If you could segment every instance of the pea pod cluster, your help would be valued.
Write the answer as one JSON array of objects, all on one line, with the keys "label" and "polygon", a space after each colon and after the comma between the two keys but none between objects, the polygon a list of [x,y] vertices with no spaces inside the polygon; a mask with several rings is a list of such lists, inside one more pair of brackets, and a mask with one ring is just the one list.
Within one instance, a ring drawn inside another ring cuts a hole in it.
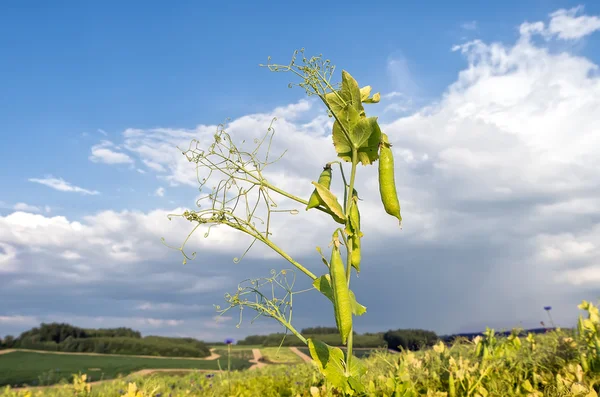
[{"label": "pea pod cluster", "polygon": [[378,173],[379,179],[379,187],[381,199],[385,210],[389,215],[396,217],[399,221],[400,227],[402,224],[402,218],[400,212],[400,206],[396,188],[394,170],[394,160],[391,145],[386,134],[382,132],[382,140],[380,144],[379,163]]}]

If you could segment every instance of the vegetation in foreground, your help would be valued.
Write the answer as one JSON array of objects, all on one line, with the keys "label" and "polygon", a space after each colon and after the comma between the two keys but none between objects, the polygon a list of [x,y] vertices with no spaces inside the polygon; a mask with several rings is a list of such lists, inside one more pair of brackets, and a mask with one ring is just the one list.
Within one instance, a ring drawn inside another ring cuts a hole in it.
[{"label": "vegetation in foreground", "polygon": [[[227,357],[223,356],[217,360],[203,360],[133,357],[73,355],[18,351],[0,355],[0,386],[10,385],[14,386],[27,385],[32,386],[57,384],[63,379],[70,381],[74,373],[86,374],[89,381],[93,381],[116,378],[120,374],[124,376],[139,370],[160,368],[214,370],[221,368],[227,369]],[[231,369],[247,369],[252,365],[246,359],[231,356]]]},{"label": "vegetation in foreground", "polygon": [[[493,330],[486,330],[484,337],[478,336],[473,341],[457,340],[448,348],[441,340],[429,350],[415,352],[406,351],[398,354],[378,352],[365,359],[366,372],[361,381],[365,386],[365,393],[350,392],[345,395],[384,397],[415,397],[419,396],[448,397],[470,396],[477,397],[597,397],[600,384],[600,315],[597,307],[585,301],[578,307],[587,311],[587,318],[580,318],[575,332],[557,329],[544,334],[530,334],[520,338],[518,329],[507,337],[498,337]],[[341,392],[331,387],[315,363],[290,366],[270,366],[252,371],[239,371],[181,376],[158,375],[111,382],[92,386],[77,376],[73,385],[43,390],[16,391],[6,388],[0,397],[35,396],[123,396],[134,397],[167,396],[204,396],[271,397],[282,396],[297,397],[342,396]]]}]

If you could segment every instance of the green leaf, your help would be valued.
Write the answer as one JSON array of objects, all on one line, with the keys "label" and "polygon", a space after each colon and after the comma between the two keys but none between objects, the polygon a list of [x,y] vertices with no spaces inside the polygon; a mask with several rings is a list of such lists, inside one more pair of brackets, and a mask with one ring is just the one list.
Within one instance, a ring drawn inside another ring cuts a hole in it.
[{"label": "green leaf", "polygon": [[368,104],[379,103],[381,98],[381,97],[380,93],[375,93],[372,98],[367,98],[362,100],[362,103],[370,103]]},{"label": "green leaf", "polygon": [[322,200],[326,209],[330,211],[335,221],[339,223],[344,224],[346,219],[343,209],[338,201],[336,196],[328,189],[324,186],[318,183],[313,181],[312,183],[315,187],[319,196]]},{"label": "green leaf", "polygon": [[348,162],[352,162],[352,145],[351,143],[344,133],[340,124],[336,120],[333,125],[332,136],[335,149],[339,157],[343,160]]},{"label": "green leaf", "polygon": [[329,93],[325,94],[325,100],[329,106],[332,113],[339,118],[339,113],[348,106],[353,107],[357,112],[357,114],[364,114],[364,109],[362,105],[362,98],[367,99],[372,87],[368,86],[360,89],[355,79],[346,71],[342,71],[342,89]]},{"label": "green leaf", "polygon": [[[359,393],[363,393],[366,391],[365,387],[360,380],[360,379],[354,376],[350,376],[349,378],[348,376],[348,383],[351,388],[356,392]],[[352,366],[352,361],[351,364]]]},{"label": "green leaf", "polygon": [[349,95],[345,97],[343,92],[340,90],[334,92],[326,94],[325,99],[331,110],[331,112],[337,116],[346,105],[346,102],[350,100]]},{"label": "green leaf", "polygon": [[373,103],[377,103],[379,102],[381,97],[380,93],[375,93],[372,98],[368,98],[371,92],[371,86],[366,86],[360,89],[361,97],[361,101],[363,104],[366,103],[372,104]]},{"label": "green leaf", "polygon": [[326,377],[327,381],[337,388],[350,395],[354,394],[354,391],[360,392],[362,388],[360,377],[366,373],[366,368],[362,361],[352,356],[350,368],[346,368],[345,355],[343,351],[339,348],[330,346],[320,341],[309,338],[308,343],[311,356],[322,374]]},{"label": "green leaf", "polygon": [[358,111],[352,106],[348,105],[340,111],[338,115],[338,119],[341,124],[346,130],[349,134],[350,138],[350,144],[352,145],[356,144],[352,134],[353,131],[362,119]]},{"label": "green leaf", "polygon": [[[329,274],[325,274],[313,281],[313,286],[324,295],[334,304],[333,288],[332,290]],[[354,294],[351,289],[349,292],[352,309],[352,313],[357,316],[361,316],[367,311],[366,307],[358,303]]]},{"label": "green leaf", "polygon": [[371,86],[366,86],[362,88],[360,88],[361,100],[361,102],[363,102],[368,99],[369,96],[372,88]]},{"label": "green leaf", "polygon": [[364,123],[368,123],[370,131],[371,131],[367,139],[358,149],[358,158],[360,162],[364,165],[371,164],[379,159],[379,145],[381,138],[381,131],[377,121],[377,117],[373,117],[365,119],[361,120],[361,125],[364,121]]},{"label": "green leaf", "polygon": [[361,92],[357,82],[349,73],[344,70],[342,72],[342,91],[348,93],[352,108],[355,109],[358,115],[363,109],[361,102]]},{"label": "green leaf", "polygon": [[368,165],[378,160],[379,156],[379,145],[381,138],[381,131],[377,121],[377,117],[364,118],[359,120],[354,129],[350,134],[350,140],[347,138],[338,122],[334,122],[332,135],[335,148],[338,155],[341,159],[348,162],[352,162],[352,150],[355,142],[357,147],[359,161],[364,165]]},{"label": "green leaf", "polygon": [[377,117],[371,117],[369,118],[365,118],[360,120],[350,132],[350,136],[353,144],[357,149],[367,146],[370,138],[376,128],[375,125],[377,125]]}]

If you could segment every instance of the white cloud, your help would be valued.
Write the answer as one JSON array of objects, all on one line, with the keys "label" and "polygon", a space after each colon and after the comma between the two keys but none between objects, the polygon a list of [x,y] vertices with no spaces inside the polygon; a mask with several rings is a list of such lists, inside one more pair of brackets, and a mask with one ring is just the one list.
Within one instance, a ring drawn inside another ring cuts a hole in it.
[{"label": "white cloud", "polygon": [[397,51],[388,58],[387,65],[387,72],[390,80],[395,91],[400,91],[406,96],[410,98],[420,94],[421,90],[415,76],[412,71],[413,66],[407,57],[401,52]]},{"label": "white cloud", "polygon": [[29,179],[30,182],[38,183],[52,188],[56,190],[67,192],[73,192],[80,193],[86,195],[97,195],[101,193],[94,190],[90,190],[75,186],[61,178],[55,178],[50,176],[42,179],[34,178]]},{"label": "white cloud", "polygon": [[460,25],[465,30],[476,30],[477,28],[477,21],[473,20],[473,21],[466,22]]},{"label": "white cloud", "polygon": [[520,27],[520,33],[525,37],[535,34],[541,35],[547,39],[555,37],[564,40],[576,40],[591,34],[600,29],[600,17],[596,16],[590,16],[584,15],[578,16],[583,10],[583,6],[579,6],[569,9],[560,9],[550,14],[551,19],[547,27],[544,23],[540,21],[532,23],[523,23]]},{"label": "white cloud", "polygon": [[159,164],[159,163],[144,159],[143,161],[146,166],[151,169],[158,172],[164,172],[165,170],[163,166]]},{"label": "white cloud", "polygon": [[583,11],[583,6],[579,6],[568,10],[562,9],[551,14],[551,20],[548,29],[549,33],[557,36],[562,39],[578,39],[588,35],[600,29],[600,18],[597,16],[576,16]]},{"label": "white cloud", "polygon": [[76,252],[71,251],[69,250],[65,250],[61,255],[64,259],[71,260],[76,260],[81,259],[81,255]]},{"label": "white cloud", "polygon": [[412,109],[408,106],[400,103],[395,103],[393,104],[388,105],[384,108],[384,112],[406,112]]},{"label": "white cloud", "polygon": [[138,325],[149,325],[153,327],[160,327],[165,326],[174,327],[182,325],[185,322],[182,320],[166,319],[144,318],[139,319],[134,319],[134,322]]},{"label": "white cloud", "polygon": [[27,204],[25,203],[18,203],[13,206],[13,209],[17,211],[34,212],[41,212],[40,208],[36,206]]},{"label": "white cloud", "polygon": [[108,141],[102,141],[100,144],[94,145],[91,149],[92,154],[88,158],[93,162],[109,164],[130,164],[134,163],[133,159],[128,155],[124,153],[113,150],[113,148],[118,149],[112,142]]},{"label": "white cloud", "polygon": [[25,327],[34,326],[39,324],[36,318],[32,316],[14,315],[9,316],[0,316],[0,324],[8,325],[12,325],[12,326],[16,325]]},{"label": "white cloud", "polygon": [[17,250],[12,246],[6,243],[0,241],[0,273],[7,273],[16,271],[17,269],[15,262],[17,255]]},{"label": "white cloud", "polygon": [[159,197],[164,197],[165,191],[164,187],[160,187],[158,188],[157,188],[154,194]]},{"label": "white cloud", "polygon": [[382,95],[382,98],[385,99],[391,99],[397,97],[402,97],[406,96],[402,93],[397,91],[393,91],[386,94]]}]

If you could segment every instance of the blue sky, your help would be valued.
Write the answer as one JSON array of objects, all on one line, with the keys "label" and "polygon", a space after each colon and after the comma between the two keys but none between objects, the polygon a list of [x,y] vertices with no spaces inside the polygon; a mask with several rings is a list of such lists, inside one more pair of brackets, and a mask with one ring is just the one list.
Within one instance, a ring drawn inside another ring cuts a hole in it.
[{"label": "blue sky", "polygon": [[[276,258],[263,261],[266,251],[256,250],[243,267],[230,263],[239,252],[233,231],[217,235],[213,246],[205,246],[201,259],[180,266],[180,255],[161,246],[159,238],[171,234],[171,244],[179,243],[188,225],[171,226],[164,215],[178,208],[192,208],[198,191],[190,177],[192,170],[175,148],[195,137],[209,139],[217,124],[230,117],[236,136],[248,138],[265,131],[272,116],[278,116],[277,148],[295,150],[280,166],[284,182],[306,196],[321,164],[331,160],[327,125],[321,104],[307,99],[301,88],[287,89],[291,75],[275,74],[257,66],[271,56],[274,62],[286,64],[294,50],[305,46],[307,55],[322,53],[341,69],[349,70],[361,85],[370,85],[385,98],[369,108],[395,140],[398,180],[407,224],[400,234],[384,221],[371,229],[373,262],[355,282],[357,291],[369,304],[369,315],[360,319],[359,332],[404,327],[426,327],[442,333],[477,330],[485,326],[508,327],[521,323],[536,326],[544,317],[541,306],[554,305],[558,321],[573,322],[577,301],[598,297],[592,282],[600,271],[594,254],[600,252],[597,194],[598,115],[593,110],[598,103],[599,3],[535,0],[527,1],[485,2],[378,2],[368,6],[334,1],[294,4],[266,2],[180,2],[168,5],[157,2],[7,2],[0,4],[0,137],[0,177],[0,298],[10,304],[0,308],[0,334],[19,332],[41,321],[66,321],[86,326],[131,326],[145,333],[181,334],[207,338],[278,330],[270,321],[237,330],[233,321],[214,323],[212,307],[242,279],[285,264]],[[323,245],[328,223],[305,216],[277,224],[283,237],[297,221],[301,230],[323,229],[299,245],[284,239],[297,256],[314,262],[314,245]],[[365,212],[379,220],[376,192],[365,169]],[[331,313],[299,314],[300,326],[326,325]],[[392,311],[382,309],[390,299],[400,304]],[[309,155],[315,167],[298,166]],[[321,297],[306,297],[306,310]]]}]

